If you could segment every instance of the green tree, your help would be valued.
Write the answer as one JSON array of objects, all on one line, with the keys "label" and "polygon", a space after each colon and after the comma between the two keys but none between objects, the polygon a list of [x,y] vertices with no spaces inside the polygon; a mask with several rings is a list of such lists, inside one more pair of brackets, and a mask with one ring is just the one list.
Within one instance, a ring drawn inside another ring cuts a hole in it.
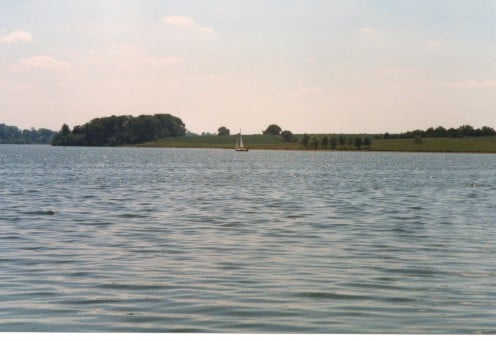
[{"label": "green tree", "polygon": [[292,132],[288,130],[285,130],[281,132],[280,135],[285,142],[293,142],[297,141],[297,139],[293,134]]},{"label": "green tree", "polygon": [[69,126],[67,124],[63,124],[61,130],[61,132],[60,132],[62,136],[66,136],[70,135],[71,132]]},{"label": "green tree", "polygon": [[349,136],[347,140],[347,143],[348,147],[352,147],[354,144],[354,140],[352,136]]},{"label": "green tree", "polygon": [[230,134],[230,130],[223,126],[219,128],[218,129],[218,135],[221,136],[229,136]]},{"label": "green tree", "polygon": [[279,126],[275,124],[271,124],[271,126],[270,124],[264,132],[263,130],[263,134],[266,135],[280,135],[280,134],[282,130]]},{"label": "green tree", "polygon": [[462,136],[460,135],[458,130],[454,128],[449,128],[447,131],[447,136],[451,137],[452,138],[458,138]]},{"label": "green tree", "polygon": [[85,138],[85,144],[89,146],[100,146],[105,144],[105,127],[101,119],[97,118],[98,119],[93,119],[89,125],[87,126]]},{"label": "green tree", "polygon": [[39,140],[35,142],[38,143],[47,144],[51,142],[51,140],[55,134],[55,132],[51,130],[43,128],[39,128],[41,129],[38,129],[39,136]]},{"label": "green tree", "polygon": [[308,149],[310,138],[310,136],[309,135],[305,133],[302,138],[301,141],[301,143],[305,149]]},{"label": "green tree", "polygon": [[496,135],[496,131],[492,128],[487,126],[484,126],[481,128],[482,136],[494,136]]},{"label": "green tree", "polygon": [[346,137],[343,135],[339,135],[338,139],[338,143],[341,148],[344,148],[346,144]]},{"label": "green tree", "polygon": [[332,135],[329,140],[329,144],[332,149],[336,149],[337,147],[338,141],[335,135]]},{"label": "green tree", "polygon": [[321,138],[320,143],[321,149],[327,149],[329,144],[329,137],[326,135],[325,135]]},{"label": "green tree", "polygon": [[72,145],[73,141],[73,136],[68,125],[67,124],[63,124],[60,131],[54,135],[54,136],[52,140],[52,145],[59,145],[63,146]]},{"label": "green tree", "polygon": [[438,127],[434,129],[434,137],[446,137],[448,136],[448,132],[444,127],[440,126],[438,126]]},{"label": "green tree", "polygon": [[360,149],[363,143],[363,141],[361,137],[360,136],[356,136],[353,141],[353,145],[358,149]]},{"label": "green tree", "polygon": [[315,135],[310,138],[309,143],[310,148],[314,149],[318,149],[318,148],[320,144],[320,139],[316,136]]},{"label": "green tree", "polygon": [[470,125],[461,125],[457,130],[460,136],[473,136],[474,134],[474,128]]},{"label": "green tree", "polygon": [[370,137],[366,135],[365,137],[364,135],[363,141],[363,145],[368,149],[369,149],[372,143],[372,141]]}]

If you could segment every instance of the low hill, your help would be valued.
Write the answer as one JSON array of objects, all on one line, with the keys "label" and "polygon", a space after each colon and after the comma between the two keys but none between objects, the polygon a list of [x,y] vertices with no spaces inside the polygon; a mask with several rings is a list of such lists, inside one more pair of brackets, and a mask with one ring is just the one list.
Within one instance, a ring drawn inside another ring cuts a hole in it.
[{"label": "low hill", "polygon": [[[181,148],[185,147],[198,148],[234,148],[236,143],[237,135],[231,135],[227,136],[223,135],[204,135],[200,136],[195,136],[173,137],[145,143],[138,145],[145,147],[176,147]],[[303,149],[302,145],[296,142],[284,142],[281,137],[273,135],[243,135],[243,142],[248,148],[255,149]]]}]

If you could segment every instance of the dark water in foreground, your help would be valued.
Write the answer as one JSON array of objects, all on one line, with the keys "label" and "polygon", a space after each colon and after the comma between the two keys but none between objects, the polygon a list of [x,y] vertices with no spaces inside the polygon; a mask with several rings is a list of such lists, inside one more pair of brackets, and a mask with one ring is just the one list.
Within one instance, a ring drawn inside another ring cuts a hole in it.
[{"label": "dark water in foreground", "polygon": [[415,333],[496,333],[496,155],[254,151],[153,149],[101,148],[66,148],[0,145],[0,331],[218,332]]}]

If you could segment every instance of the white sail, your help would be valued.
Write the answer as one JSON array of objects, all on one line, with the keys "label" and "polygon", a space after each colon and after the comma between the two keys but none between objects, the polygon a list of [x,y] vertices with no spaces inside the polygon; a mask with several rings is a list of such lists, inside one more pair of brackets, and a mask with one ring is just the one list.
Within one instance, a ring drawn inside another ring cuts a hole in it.
[{"label": "white sail", "polygon": [[239,135],[239,146],[240,148],[244,148],[242,137],[241,132]]},{"label": "white sail", "polygon": [[248,149],[244,146],[242,137],[241,132],[238,134],[238,138],[237,138],[235,150],[238,151],[248,151]]}]

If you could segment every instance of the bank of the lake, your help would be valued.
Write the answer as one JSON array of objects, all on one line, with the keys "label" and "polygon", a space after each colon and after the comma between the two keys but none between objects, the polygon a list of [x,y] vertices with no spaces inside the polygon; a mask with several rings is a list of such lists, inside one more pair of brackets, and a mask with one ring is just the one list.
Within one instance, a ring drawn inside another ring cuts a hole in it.
[{"label": "bank of the lake", "polygon": [[[430,152],[461,152],[484,153],[496,153],[496,137],[474,137],[452,138],[436,138],[432,137],[415,141],[414,139],[373,139],[370,148],[361,147],[361,150],[380,151]],[[188,136],[169,138],[140,144],[139,146],[144,147],[185,148],[224,148],[229,149],[234,147],[236,140],[236,135],[226,136],[208,135],[206,136]],[[298,142],[284,142],[280,137],[271,135],[244,135],[243,138],[246,145],[251,149],[295,150],[304,150],[305,148]],[[338,146],[336,150],[354,150],[357,148]],[[345,135],[347,139],[362,135],[353,135]],[[316,136],[322,136],[325,134],[316,134]],[[300,140],[302,135],[296,135]],[[332,150],[329,147],[324,150]]]}]

